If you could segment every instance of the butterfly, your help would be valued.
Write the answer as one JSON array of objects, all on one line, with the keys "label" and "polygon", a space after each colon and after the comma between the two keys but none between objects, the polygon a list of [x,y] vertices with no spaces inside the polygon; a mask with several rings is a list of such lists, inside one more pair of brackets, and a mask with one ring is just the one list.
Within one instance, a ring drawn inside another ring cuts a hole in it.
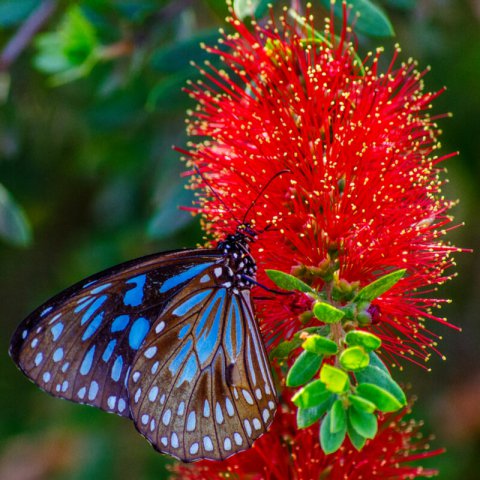
[{"label": "butterfly", "polygon": [[27,317],[18,327],[11,340],[10,355],[21,371],[42,389],[54,396],[89,405],[132,419],[137,430],[158,450],[188,463],[202,459],[221,460],[250,447],[269,427],[277,408],[277,398],[268,360],[255,316],[250,290],[255,281],[256,264],[249,251],[249,244],[257,234],[246,224],[242,224],[214,248],[187,249],[151,255],[121,264],[85,279],[52,298]]}]

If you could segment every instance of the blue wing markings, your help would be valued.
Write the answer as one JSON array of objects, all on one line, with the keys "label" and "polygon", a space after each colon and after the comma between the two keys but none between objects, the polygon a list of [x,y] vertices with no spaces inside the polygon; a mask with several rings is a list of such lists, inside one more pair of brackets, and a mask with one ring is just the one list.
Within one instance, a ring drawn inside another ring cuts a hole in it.
[{"label": "blue wing markings", "polygon": [[51,331],[53,337],[53,341],[57,341],[64,329],[64,324],[61,322],[59,322],[57,323],[51,327],[50,331]]},{"label": "blue wing markings", "polygon": [[178,371],[191,349],[193,345],[192,339],[188,339],[172,361],[171,360],[168,368],[172,375],[177,375]]},{"label": "blue wing markings", "polygon": [[200,292],[190,297],[173,310],[172,314],[180,317],[186,314],[196,306],[202,302],[213,290],[209,289]]},{"label": "blue wing markings", "polygon": [[112,380],[116,382],[120,379],[121,374],[123,366],[123,358],[120,354],[116,359],[112,367],[111,376]]},{"label": "blue wing markings", "polygon": [[102,356],[102,360],[105,362],[107,362],[109,361],[111,357],[117,342],[117,339],[112,339],[114,340],[110,340],[105,349]]},{"label": "blue wing markings", "polygon": [[169,278],[163,283],[159,290],[160,293],[164,293],[173,288],[193,278],[206,269],[211,266],[215,262],[209,262],[196,265],[190,268],[179,274]]},{"label": "blue wing markings", "polygon": [[130,328],[129,336],[128,340],[130,348],[134,350],[138,350],[150,330],[151,326],[150,322],[144,317],[138,317]]},{"label": "blue wing markings", "polygon": [[121,331],[123,331],[127,326],[130,320],[130,316],[125,314],[122,314],[115,318],[111,325],[111,332],[114,333]]},{"label": "blue wing markings", "polygon": [[103,320],[105,312],[101,311],[100,313],[95,316],[93,320],[89,323],[82,337],[82,341],[84,341],[91,337],[98,329],[100,326]]},{"label": "blue wing markings", "polygon": [[185,324],[181,329],[178,335],[178,338],[181,340],[186,336],[189,331],[191,327],[191,324]]},{"label": "blue wing markings", "polygon": [[83,315],[80,324],[83,325],[90,319],[90,317],[104,304],[108,297],[107,295],[103,295],[99,297],[89,306],[89,307],[85,313]]},{"label": "blue wing markings", "polygon": [[134,288],[131,289],[124,294],[123,302],[126,306],[130,306],[135,307],[141,305],[143,301],[144,293],[144,288],[146,281],[146,274],[142,274],[135,277],[131,278],[124,283],[129,284],[134,284]]},{"label": "blue wing markings", "polygon": [[191,382],[195,377],[197,373],[198,367],[198,363],[194,353],[192,353],[186,362],[183,369],[181,374],[178,378],[177,382],[175,386],[177,388],[181,386],[185,382],[191,383]]},{"label": "blue wing markings", "polygon": [[92,345],[85,355],[83,359],[82,363],[80,367],[80,374],[85,376],[89,373],[92,366],[94,356],[96,347],[95,345]]}]

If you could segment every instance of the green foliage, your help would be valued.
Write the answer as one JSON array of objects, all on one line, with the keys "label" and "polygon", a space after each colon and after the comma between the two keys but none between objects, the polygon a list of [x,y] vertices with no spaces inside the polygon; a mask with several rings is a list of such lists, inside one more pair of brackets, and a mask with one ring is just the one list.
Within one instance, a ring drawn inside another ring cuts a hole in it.
[{"label": "green foliage", "polygon": [[308,285],[296,277],[278,270],[266,269],[265,272],[270,279],[279,287],[285,290],[291,291],[295,290],[306,293],[314,293],[314,290]]},{"label": "green foliage", "polygon": [[319,369],[322,362],[322,357],[312,352],[304,351],[297,359],[289,371],[287,376],[286,383],[287,387],[297,387],[303,385],[311,379]]},{"label": "green foliage", "polygon": [[313,312],[316,318],[325,323],[338,323],[346,314],[341,310],[328,303],[322,302],[316,302],[313,308]]},{"label": "green foliage", "polygon": [[361,289],[355,297],[353,301],[359,304],[363,302],[370,302],[380,296],[394,286],[404,275],[406,271],[405,269],[401,269],[390,273],[383,276],[377,279],[373,282]]},{"label": "green foliage", "polygon": [[4,240],[18,246],[27,246],[31,243],[32,239],[31,227],[27,218],[23,210],[1,183],[0,185],[0,237]]}]

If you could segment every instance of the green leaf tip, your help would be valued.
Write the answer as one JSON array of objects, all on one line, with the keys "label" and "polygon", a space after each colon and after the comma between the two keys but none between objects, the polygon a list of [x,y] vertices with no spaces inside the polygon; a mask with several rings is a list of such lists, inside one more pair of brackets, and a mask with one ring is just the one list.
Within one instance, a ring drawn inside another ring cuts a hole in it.
[{"label": "green leaf tip", "polygon": [[345,316],[345,312],[327,303],[321,302],[316,302],[313,308],[313,312],[316,318],[321,321],[325,323],[338,323]]},{"label": "green leaf tip", "polygon": [[315,293],[315,291],[308,285],[296,277],[281,271],[269,269],[266,269],[265,272],[270,279],[279,287],[283,289],[288,291],[292,291],[296,290],[305,293]]},{"label": "green leaf tip", "polygon": [[353,302],[357,303],[366,302],[370,302],[374,300],[380,296],[391,288],[403,277],[406,272],[406,269],[400,269],[383,276],[374,281],[360,290],[354,298]]}]

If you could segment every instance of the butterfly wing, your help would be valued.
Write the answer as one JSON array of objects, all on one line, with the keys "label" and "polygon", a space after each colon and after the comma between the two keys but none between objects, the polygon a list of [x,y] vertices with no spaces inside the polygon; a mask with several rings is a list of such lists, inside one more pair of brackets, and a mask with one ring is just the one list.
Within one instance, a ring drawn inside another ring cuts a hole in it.
[{"label": "butterfly wing", "polygon": [[122,264],[86,279],[56,296],[40,307],[24,320],[12,337],[10,355],[22,371],[37,385],[54,396],[95,406],[110,412],[129,417],[127,382],[131,365],[145,338],[157,321],[166,305],[175,295],[204,270],[222,260],[222,255],[214,250],[187,250],[153,255]]},{"label": "butterfly wing", "polygon": [[[131,413],[137,428],[157,450],[174,456],[184,461],[194,461],[205,458],[219,460],[250,447],[256,438],[265,432],[272,421],[277,402],[269,365],[252,306],[249,290],[229,291],[228,278],[222,278],[218,265],[206,268],[204,275],[192,282],[178,294],[157,319],[136,356],[128,382]],[[163,331],[162,335],[156,335],[156,329]]]}]

